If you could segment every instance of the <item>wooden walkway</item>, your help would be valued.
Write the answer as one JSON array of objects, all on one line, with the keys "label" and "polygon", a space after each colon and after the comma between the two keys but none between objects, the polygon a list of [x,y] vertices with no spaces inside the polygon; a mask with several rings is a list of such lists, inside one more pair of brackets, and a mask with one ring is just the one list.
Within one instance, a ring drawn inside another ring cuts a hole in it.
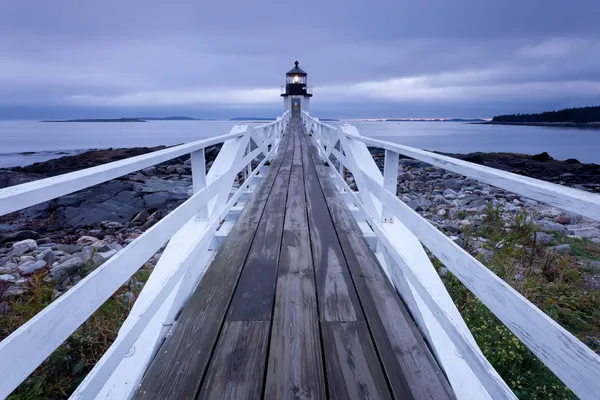
[{"label": "wooden walkway", "polygon": [[410,399],[452,399],[454,394],[406,310],[362,236],[357,224],[340,198],[311,138],[307,135],[298,117],[294,117],[289,125],[278,154],[271,164],[270,171],[247,205],[178,319],[173,333],[164,343],[146,374],[136,395],[136,399]]}]

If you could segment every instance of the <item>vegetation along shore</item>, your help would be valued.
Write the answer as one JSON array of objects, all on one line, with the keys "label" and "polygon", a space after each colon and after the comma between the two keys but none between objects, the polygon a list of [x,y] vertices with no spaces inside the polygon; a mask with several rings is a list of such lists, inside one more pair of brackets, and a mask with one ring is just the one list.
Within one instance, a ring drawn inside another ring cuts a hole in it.
[{"label": "vegetation along shore", "polygon": [[[398,196],[458,244],[477,257],[494,272],[594,350],[600,352],[600,223],[555,208],[456,174],[407,158],[400,160],[403,168],[398,177]],[[4,338],[161,219],[190,196],[192,182],[190,161],[185,156],[0,218],[0,339]],[[11,399],[66,399],[115,338],[121,324],[161,255],[160,250],[114,295],[18,388]],[[560,381],[433,256],[434,264],[485,355],[521,399],[563,399],[574,397]],[[574,159],[559,161],[547,154],[529,155],[506,153],[451,154],[452,157],[600,194],[600,165],[582,163]],[[0,188],[73,171],[161,149],[161,147],[97,150],[22,167],[0,170]],[[205,150],[208,167],[212,164],[221,147],[215,146]],[[383,167],[383,152],[371,149],[379,165]]]}]

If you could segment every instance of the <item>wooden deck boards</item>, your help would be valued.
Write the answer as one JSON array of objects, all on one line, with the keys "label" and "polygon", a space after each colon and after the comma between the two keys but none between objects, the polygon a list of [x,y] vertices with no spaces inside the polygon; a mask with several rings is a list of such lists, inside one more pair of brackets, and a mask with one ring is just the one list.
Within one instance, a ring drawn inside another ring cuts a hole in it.
[{"label": "wooden deck boards", "polygon": [[348,209],[341,200],[311,138],[307,136],[298,118],[294,117],[290,123],[280,150],[263,182],[246,207],[182,313],[171,336],[162,346],[135,395],[136,399],[403,399],[449,399],[455,396],[401,301],[362,236]]}]

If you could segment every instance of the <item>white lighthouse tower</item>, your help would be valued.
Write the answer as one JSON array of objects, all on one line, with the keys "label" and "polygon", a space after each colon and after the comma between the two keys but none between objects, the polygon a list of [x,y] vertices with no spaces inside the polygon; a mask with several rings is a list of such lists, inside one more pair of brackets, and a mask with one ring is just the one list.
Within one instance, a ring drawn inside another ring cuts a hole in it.
[{"label": "white lighthouse tower", "polygon": [[299,66],[299,62],[295,60],[295,67],[286,73],[286,80],[285,91],[281,95],[284,101],[284,111],[292,111],[292,113],[299,113],[301,109],[309,113],[310,105],[310,99],[312,95],[311,91],[307,84],[307,73],[302,70]]}]

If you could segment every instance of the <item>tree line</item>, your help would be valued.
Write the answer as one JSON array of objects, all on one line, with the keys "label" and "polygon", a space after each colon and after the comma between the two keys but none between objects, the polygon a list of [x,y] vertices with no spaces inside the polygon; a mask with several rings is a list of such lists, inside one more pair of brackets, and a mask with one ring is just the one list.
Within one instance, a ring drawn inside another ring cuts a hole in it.
[{"label": "tree line", "polygon": [[497,122],[566,122],[579,123],[600,122],[600,106],[594,106],[592,107],[571,108],[558,111],[551,111],[534,114],[515,114],[495,116],[492,121]]}]

